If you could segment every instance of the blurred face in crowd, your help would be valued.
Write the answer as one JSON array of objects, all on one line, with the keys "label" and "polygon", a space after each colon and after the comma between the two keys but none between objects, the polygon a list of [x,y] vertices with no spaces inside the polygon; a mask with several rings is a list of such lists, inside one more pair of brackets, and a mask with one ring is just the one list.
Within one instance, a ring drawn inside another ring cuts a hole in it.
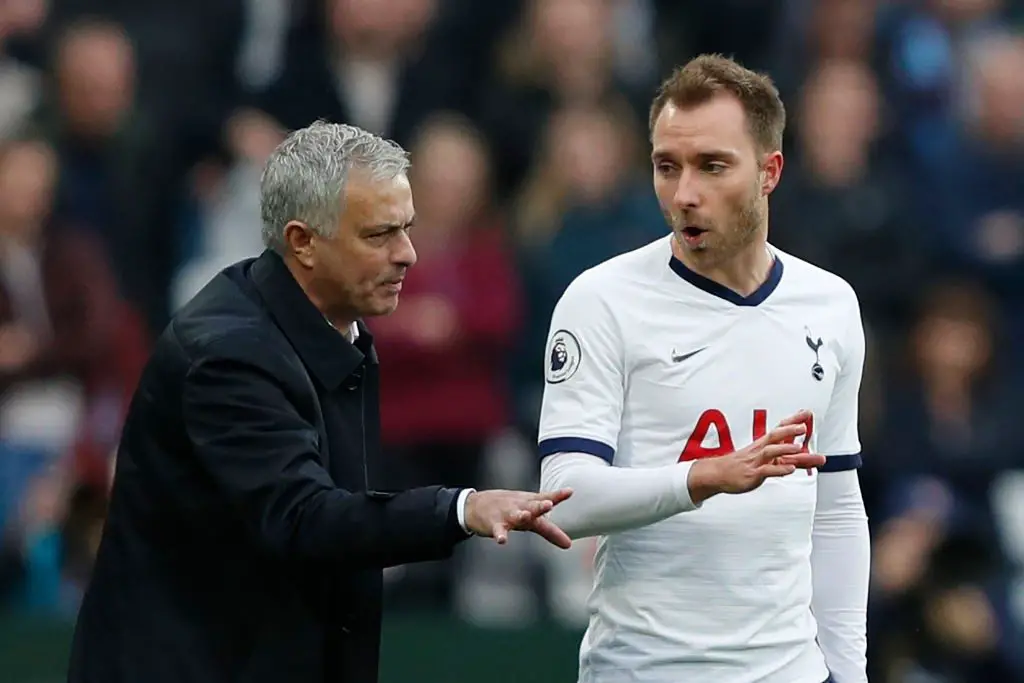
[{"label": "blurred face in crowd", "polygon": [[98,26],[73,30],[65,39],[59,50],[57,65],[57,79],[62,113],[71,128],[81,135],[102,137],[114,132],[133,103],[135,67],[132,47],[123,33],[112,27]]},{"label": "blurred face in crowd", "polygon": [[706,267],[716,267],[755,245],[764,245],[767,227],[767,197],[777,184],[782,170],[782,154],[777,151],[767,153],[759,151],[749,130],[745,113],[739,101],[728,93],[718,93],[702,104],[682,109],[669,102],[659,114],[652,128],[652,156],[655,190],[662,209],[677,239],[676,253],[685,262]]},{"label": "blurred face in crowd", "polygon": [[811,166],[826,178],[840,176],[861,165],[870,144],[875,138],[878,128],[878,88],[874,76],[862,63],[849,61],[829,61],[818,69],[806,83],[802,104],[802,124],[800,129],[803,151],[809,158]]},{"label": "blurred face in crowd", "polygon": [[12,237],[24,240],[32,240],[49,212],[57,167],[56,155],[49,146],[40,142],[14,142],[5,150],[0,153],[0,230]]},{"label": "blurred face in crowd", "polygon": [[49,0],[6,0],[0,4],[0,35],[5,36],[10,35],[29,34],[37,30],[45,21],[49,8]]},{"label": "blurred face in crowd", "polygon": [[563,60],[573,60],[592,61],[603,56],[610,42],[612,25],[610,6],[608,0],[536,0],[532,6],[531,23],[532,38],[536,46],[557,64]]},{"label": "blurred face in crowd", "polygon": [[927,317],[918,326],[915,337],[919,363],[925,376],[936,379],[947,378],[959,382],[968,381],[977,376],[988,363],[992,351],[989,331],[975,321],[951,316],[936,315]]},{"label": "blurred face in crowd", "polygon": [[349,323],[358,318],[390,314],[397,307],[402,279],[417,259],[409,234],[414,218],[413,198],[408,179],[404,174],[390,180],[373,180],[356,171],[348,179],[341,218],[334,235],[322,238],[300,222],[290,222],[285,229],[285,239],[291,253],[307,271],[308,290],[324,313],[334,322]]},{"label": "blurred face in crowd", "polygon": [[437,0],[328,0],[328,22],[336,38],[353,51],[383,57],[416,39],[425,31],[431,22],[437,9]]},{"label": "blurred face in crowd", "polygon": [[570,193],[577,199],[586,202],[597,202],[611,194],[620,180],[623,170],[627,163],[624,137],[626,133],[618,127],[610,113],[598,108],[571,108],[562,112],[553,120],[550,137],[554,152],[553,156],[564,169]]},{"label": "blurred face in crowd", "polygon": [[823,59],[864,59],[868,57],[872,47],[876,22],[876,10],[877,0],[822,0],[814,4],[811,25],[811,42],[815,47],[816,57]]},{"label": "blurred face in crowd", "polygon": [[989,366],[995,351],[995,322],[997,318],[990,295],[972,283],[948,282],[933,286],[928,290],[911,337],[914,363],[928,385],[938,388],[965,388]]},{"label": "blurred face in crowd", "polygon": [[410,181],[415,191],[421,221],[433,234],[439,231],[445,232],[465,227],[485,205],[487,200],[490,172],[490,160],[487,151],[477,136],[453,123],[426,127],[412,153],[413,161]]},{"label": "blurred face in crowd", "polygon": [[1024,39],[1020,38],[994,39],[991,45],[982,48],[982,55],[976,62],[972,74],[976,97],[974,102],[977,107],[975,126],[979,128],[982,136],[997,143],[1019,144],[1024,141],[1024,56]]}]

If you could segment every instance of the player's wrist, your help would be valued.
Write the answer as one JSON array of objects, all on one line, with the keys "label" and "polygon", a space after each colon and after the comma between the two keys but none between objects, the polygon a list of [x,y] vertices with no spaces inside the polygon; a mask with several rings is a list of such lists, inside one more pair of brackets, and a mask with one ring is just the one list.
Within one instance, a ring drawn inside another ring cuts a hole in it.
[{"label": "player's wrist", "polygon": [[695,460],[689,469],[687,483],[690,499],[697,507],[706,500],[722,491],[718,465],[713,458]]},{"label": "player's wrist", "polygon": [[669,479],[676,498],[678,512],[687,512],[700,508],[702,500],[694,500],[691,493],[689,483],[689,474],[694,462],[683,462],[673,465],[669,471],[671,473]]}]

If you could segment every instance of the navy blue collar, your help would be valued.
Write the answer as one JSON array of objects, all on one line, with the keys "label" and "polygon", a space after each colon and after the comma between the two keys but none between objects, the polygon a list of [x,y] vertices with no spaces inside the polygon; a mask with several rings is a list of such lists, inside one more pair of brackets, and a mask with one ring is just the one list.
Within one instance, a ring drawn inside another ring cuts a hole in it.
[{"label": "navy blue collar", "polygon": [[773,254],[774,260],[766,280],[753,292],[749,296],[744,296],[725,286],[691,270],[673,254],[670,259],[669,266],[678,276],[692,285],[712,295],[720,298],[738,306],[756,306],[764,302],[777,287],[781,280],[784,268],[781,260],[778,256]]}]

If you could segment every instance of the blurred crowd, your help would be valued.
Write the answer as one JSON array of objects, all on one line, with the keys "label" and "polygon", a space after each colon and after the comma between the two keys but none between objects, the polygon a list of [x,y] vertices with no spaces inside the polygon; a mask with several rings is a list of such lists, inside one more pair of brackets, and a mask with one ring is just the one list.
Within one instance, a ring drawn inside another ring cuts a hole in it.
[{"label": "blurred crowd", "polygon": [[[371,322],[381,357],[385,454],[395,485],[533,485],[537,464],[532,448],[542,386],[542,350],[551,308],[567,284],[584,269],[663,235],[667,229],[650,187],[646,121],[653,90],[670,68],[701,52],[722,52],[773,75],[789,108],[785,171],[772,201],[770,239],[777,247],[841,274],[859,292],[870,342],[862,397],[863,483],[875,542],[870,634],[872,680],[884,683],[1024,681],[1024,446],[1015,436],[1024,399],[1024,365],[1013,351],[1024,345],[1024,2],[1011,0],[9,0],[0,3],[0,611],[74,615],[102,527],[110,470],[126,406],[152,340],[176,309],[222,266],[259,253],[258,181],[262,162],[287,131],[319,119],[353,123],[397,140],[412,152],[418,257],[395,315]],[[553,616],[576,628],[584,618],[591,545],[555,557],[524,541],[497,552],[471,545],[452,562],[389,571],[391,608],[427,607],[490,621]]]}]

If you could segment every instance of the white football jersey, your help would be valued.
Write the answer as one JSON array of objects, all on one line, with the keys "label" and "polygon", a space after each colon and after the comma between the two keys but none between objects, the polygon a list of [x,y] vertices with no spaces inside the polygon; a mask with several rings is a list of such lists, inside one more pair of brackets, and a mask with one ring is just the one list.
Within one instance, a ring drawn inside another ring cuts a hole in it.
[{"label": "white football jersey", "polygon": [[[560,452],[582,452],[598,456],[618,467],[652,467],[723,454],[745,446],[786,417],[804,408],[813,412],[805,446],[829,457],[823,471],[860,467],[857,407],[864,353],[864,336],[856,294],[843,279],[771,247],[775,261],[766,283],[746,298],[687,269],[671,252],[671,236],[587,270],[568,287],[554,311],[546,352],[546,383],[539,432],[541,457]],[[822,683],[828,676],[811,611],[811,539],[818,473],[799,470],[788,477],[771,479],[751,494],[714,496],[699,508],[645,527],[599,538],[589,624],[580,652],[580,683],[678,683],[682,681],[725,683]]]}]

